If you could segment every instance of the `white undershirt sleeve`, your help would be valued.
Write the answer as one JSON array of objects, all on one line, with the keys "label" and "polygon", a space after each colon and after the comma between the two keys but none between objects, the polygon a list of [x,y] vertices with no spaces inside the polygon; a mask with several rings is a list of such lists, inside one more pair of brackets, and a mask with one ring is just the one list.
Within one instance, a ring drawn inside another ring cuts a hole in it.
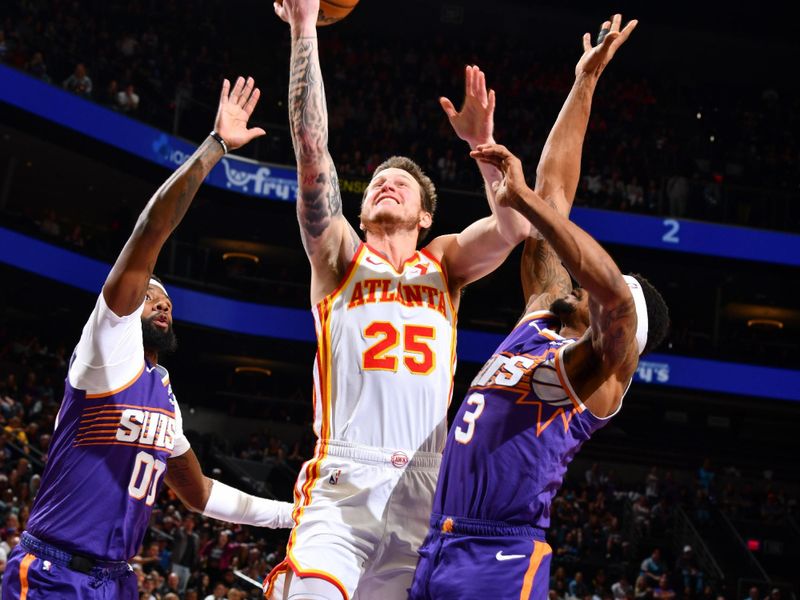
[{"label": "white undershirt sleeve", "polygon": [[86,391],[87,395],[105,394],[123,388],[137,377],[144,367],[144,353],[141,317],[144,307],[144,303],[129,315],[121,317],[115,314],[107,305],[101,291],[94,309],[84,327],[80,340],[76,346],[68,374],[69,383],[74,388]]}]

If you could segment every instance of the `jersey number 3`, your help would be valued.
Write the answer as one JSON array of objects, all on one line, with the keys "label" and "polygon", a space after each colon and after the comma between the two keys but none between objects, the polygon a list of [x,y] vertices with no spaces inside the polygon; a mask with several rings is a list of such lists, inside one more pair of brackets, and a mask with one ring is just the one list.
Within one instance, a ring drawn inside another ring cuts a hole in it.
[{"label": "jersey number 3", "polygon": [[474,393],[467,399],[466,403],[476,407],[474,411],[466,411],[463,416],[463,420],[467,425],[466,431],[459,426],[456,427],[454,436],[457,442],[466,445],[471,441],[474,435],[477,420],[481,415],[485,407],[485,399],[482,393]]},{"label": "jersey number 3", "polygon": [[145,502],[148,506],[152,506],[155,500],[157,490],[159,481],[166,469],[166,465],[163,461],[156,459],[149,453],[141,450],[136,456],[136,459],[128,488],[129,494],[132,498],[139,500],[145,498]]},{"label": "jersey number 3", "polygon": [[[400,333],[391,322],[375,321],[368,325],[364,331],[365,338],[377,338],[376,342],[363,353],[363,370],[382,370],[396,372],[398,368],[398,358],[392,352],[400,343]],[[403,325],[403,364],[412,374],[427,375],[435,369],[435,355],[432,349],[424,340],[435,340],[435,328],[431,326]]]}]

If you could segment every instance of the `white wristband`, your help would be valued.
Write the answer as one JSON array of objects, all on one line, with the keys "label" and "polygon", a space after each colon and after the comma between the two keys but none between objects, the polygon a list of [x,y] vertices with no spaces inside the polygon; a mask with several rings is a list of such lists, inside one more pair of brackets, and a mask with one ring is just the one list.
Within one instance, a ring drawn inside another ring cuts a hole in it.
[{"label": "white wristband", "polygon": [[202,514],[223,521],[276,529],[293,527],[292,513],[293,507],[291,503],[276,501],[250,495],[213,479],[210,495]]}]

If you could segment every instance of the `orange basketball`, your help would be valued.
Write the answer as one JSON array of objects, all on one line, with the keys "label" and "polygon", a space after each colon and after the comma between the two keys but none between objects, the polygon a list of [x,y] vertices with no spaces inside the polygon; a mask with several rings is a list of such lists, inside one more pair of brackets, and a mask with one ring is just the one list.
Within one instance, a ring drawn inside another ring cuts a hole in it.
[{"label": "orange basketball", "polygon": [[359,0],[321,0],[320,5],[320,9],[317,22],[318,27],[332,24],[346,17],[353,9],[357,5]]}]

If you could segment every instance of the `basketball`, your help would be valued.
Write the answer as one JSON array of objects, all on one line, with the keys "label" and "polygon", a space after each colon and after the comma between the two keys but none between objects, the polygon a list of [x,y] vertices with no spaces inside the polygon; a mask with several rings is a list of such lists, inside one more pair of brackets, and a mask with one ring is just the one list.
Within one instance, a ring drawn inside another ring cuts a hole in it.
[{"label": "basketball", "polygon": [[341,20],[347,16],[353,9],[357,5],[359,0],[337,0],[333,1],[327,0],[321,0],[320,5],[320,9],[317,22],[318,27],[332,24]]}]

